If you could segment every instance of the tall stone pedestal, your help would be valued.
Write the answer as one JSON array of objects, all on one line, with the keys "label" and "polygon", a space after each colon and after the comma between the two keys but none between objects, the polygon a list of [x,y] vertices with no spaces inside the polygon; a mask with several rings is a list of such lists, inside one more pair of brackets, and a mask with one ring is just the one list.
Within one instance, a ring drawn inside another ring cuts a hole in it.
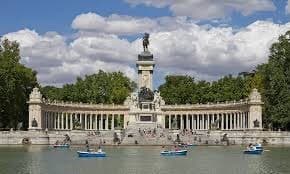
[{"label": "tall stone pedestal", "polygon": [[138,69],[138,89],[142,88],[140,87],[145,87],[151,89],[149,90],[153,90],[153,81],[152,83],[153,75],[153,71],[155,64],[154,60],[153,59],[153,54],[152,54],[148,51],[144,52],[142,52],[142,53],[138,55],[138,61],[137,59],[136,65]]}]

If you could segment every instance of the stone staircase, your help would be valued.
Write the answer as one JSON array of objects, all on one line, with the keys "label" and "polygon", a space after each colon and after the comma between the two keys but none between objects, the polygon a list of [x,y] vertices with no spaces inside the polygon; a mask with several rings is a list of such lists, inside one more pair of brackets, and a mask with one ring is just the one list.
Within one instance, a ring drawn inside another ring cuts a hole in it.
[{"label": "stone staircase", "polygon": [[[157,124],[155,123],[137,124],[139,123],[133,123],[129,124],[126,130],[125,136],[122,142],[123,145],[157,145],[172,144],[172,142],[167,138],[168,132],[167,132],[160,128],[157,128]],[[148,131],[151,130],[151,133],[148,134]],[[155,133],[153,133],[153,131],[155,128]],[[144,129],[146,133],[144,135]]]}]

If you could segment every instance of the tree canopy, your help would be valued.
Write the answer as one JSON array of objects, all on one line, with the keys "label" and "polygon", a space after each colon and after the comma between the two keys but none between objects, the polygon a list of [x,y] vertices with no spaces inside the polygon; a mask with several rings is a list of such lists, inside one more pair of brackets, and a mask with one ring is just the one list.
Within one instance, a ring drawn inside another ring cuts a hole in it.
[{"label": "tree canopy", "polygon": [[108,103],[122,104],[126,98],[136,87],[136,84],[127,77],[121,72],[113,72],[111,73],[100,70],[97,74],[87,75],[83,78],[78,77],[75,84],[67,84],[60,88],[48,86],[41,88],[41,91],[44,96],[52,100],[57,100],[77,102],[90,103],[99,103],[110,104]]},{"label": "tree canopy", "polygon": [[265,106],[265,114],[266,122],[272,127],[280,128],[285,129],[290,129],[290,39],[290,30],[286,34],[279,37],[278,41],[271,46],[269,59],[267,64],[262,65],[260,71],[263,76],[262,76],[264,91],[263,91]]},{"label": "tree canopy", "polygon": [[163,98],[167,104],[184,104],[188,103],[189,104],[200,103],[215,102],[219,102],[237,100],[243,99],[247,97],[250,91],[250,89],[247,84],[249,83],[250,78],[241,76],[234,77],[231,75],[226,76],[216,81],[210,82],[204,81],[195,81],[193,77],[180,75],[176,76],[172,75],[165,78],[165,83],[160,86],[159,89]]},{"label": "tree canopy", "polygon": [[20,63],[19,46],[17,42],[11,42],[7,40],[3,40],[0,45],[0,107],[0,128],[16,128],[19,122],[21,122],[27,126],[28,120],[28,107],[27,103],[29,95],[33,87],[37,85],[36,72],[31,69],[26,67]]}]

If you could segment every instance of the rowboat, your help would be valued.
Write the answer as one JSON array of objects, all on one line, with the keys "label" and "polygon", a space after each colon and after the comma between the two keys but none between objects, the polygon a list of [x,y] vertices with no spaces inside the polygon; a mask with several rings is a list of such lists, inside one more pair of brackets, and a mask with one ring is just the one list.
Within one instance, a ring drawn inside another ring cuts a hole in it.
[{"label": "rowboat", "polygon": [[244,154],[262,154],[262,151],[260,150],[244,150],[244,152],[243,150]]},{"label": "rowboat", "polygon": [[98,152],[92,151],[94,152],[89,151],[91,152],[83,151],[77,151],[79,157],[106,157],[106,153],[104,152]]},{"label": "rowboat", "polygon": [[186,156],[187,154],[187,150],[178,150],[170,151],[164,150],[166,151],[161,151],[161,153],[160,154],[164,156]]},{"label": "rowboat", "polygon": [[53,147],[56,148],[69,148],[71,146],[68,144],[54,144]]}]

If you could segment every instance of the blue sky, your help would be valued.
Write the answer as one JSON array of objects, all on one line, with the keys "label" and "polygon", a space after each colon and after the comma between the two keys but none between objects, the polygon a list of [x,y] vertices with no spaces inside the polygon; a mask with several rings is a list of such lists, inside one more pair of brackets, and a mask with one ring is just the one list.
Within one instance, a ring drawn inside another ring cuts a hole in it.
[{"label": "blue sky", "polygon": [[[48,31],[56,31],[65,34],[69,34],[73,32],[71,28],[71,22],[78,14],[89,12],[94,12],[104,16],[108,16],[115,13],[115,14],[155,18],[153,17],[169,16],[173,15],[167,7],[159,8],[149,7],[143,4],[133,6],[121,0],[51,0],[47,1],[31,0],[27,1],[15,0],[1,0],[1,6],[5,8],[0,9],[0,21],[5,21],[0,30],[0,34],[3,35],[12,31],[16,31],[25,28],[31,28],[41,33],[44,33]],[[233,12],[229,17],[233,18],[225,23],[235,27],[240,27],[245,26],[257,20],[266,20],[270,19],[277,23],[284,23],[289,21],[289,15],[286,15],[285,8],[287,0],[274,0],[273,2],[277,9],[274,11],[266,11],[256,12],[252,15],[248,16],[244,16],[237,12]],[[201,24],[208,23],[213,24],[210,20],[200,21]]]},{"label": "blue sky", "polygon": [[[235,74],[241,71],[248,71],[252,69],[258,64],[266,62],[269,47],[281,34],[290,29],[289,16],[290,9],[287,0],[205,0],[201,1],[197,0],[174,1],[170,0],[53,0],[46,1],[34,0],[25,1],[16,0],[1,0],[0,20],[2,24],[0,28],[0,35],[18,41],[21,47],[22,63],[38,71],[38,78],[42,85],[60,85],[73,82],[76,76],[82,76],[93,73],[100,69],[108,71],[121,71],[133,79],[137,79],[134,65],[136,56],[141,49],[140,38],[143,32],[147,31],[151,33],[151,42],[150,49],[156,57],[158,67],[154,82],[156,88],[163,82],[165,75],[172,74],[188,74],[200,80],[214,80],[230,73]],[[71,69],[78,69],[74,73],[70,72]]]},{"label": "blue sky", "polygon": [[44,33],[48,31],[56,31],[60,33],[68,34],[72,32],[71,23],[76,16],[82,13],[93,12],[97,13],[103,16],[108,16],[115,13],[122,15],[141,16],[154,17],[163,16],[167,16],[171,15],[169,11],[165,8],[157,8],[147,7],[144,5],[139,5],[135,7],[130,6],[129,4],[121,0],[52,0],[47,1],[31,0],[27,1],[15,0],[1,0],[1,6],[6,8],[1,8],[0,13],[0,21],[5,21],[5,25],[0,28],[0,32],[2,35],[9,32],[19,30],[25,28],[31,28],[36,30],[41,33]]}]

